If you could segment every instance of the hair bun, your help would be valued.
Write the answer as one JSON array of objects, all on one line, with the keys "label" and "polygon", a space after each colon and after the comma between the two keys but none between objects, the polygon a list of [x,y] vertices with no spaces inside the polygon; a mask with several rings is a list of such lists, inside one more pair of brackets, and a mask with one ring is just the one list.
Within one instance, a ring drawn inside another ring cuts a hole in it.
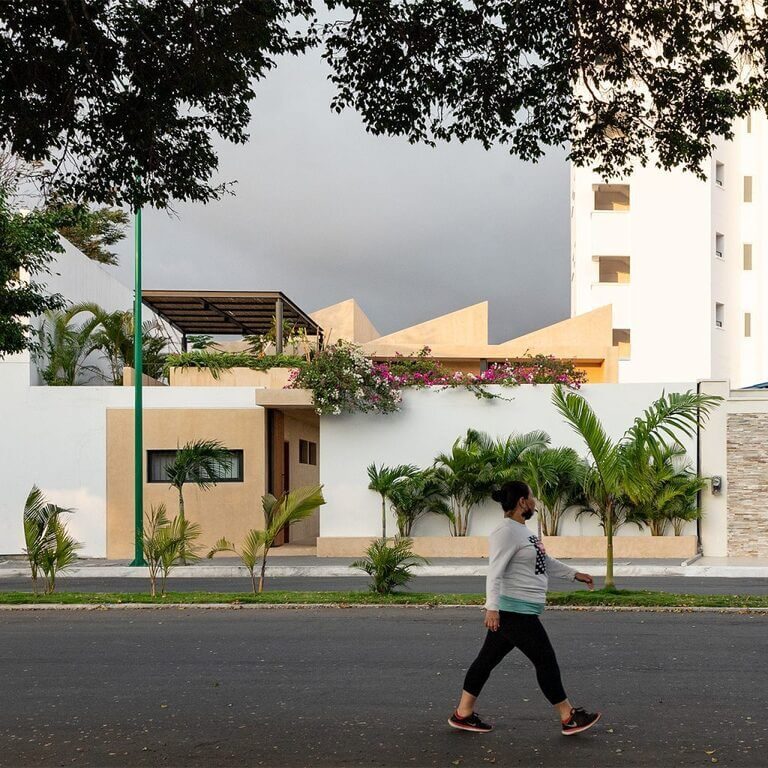
[{"label": "hair bun", "polygon": [[492,500],[500,504],[504,499],[506,495],[502,489],[493,489],[491,496]]}]

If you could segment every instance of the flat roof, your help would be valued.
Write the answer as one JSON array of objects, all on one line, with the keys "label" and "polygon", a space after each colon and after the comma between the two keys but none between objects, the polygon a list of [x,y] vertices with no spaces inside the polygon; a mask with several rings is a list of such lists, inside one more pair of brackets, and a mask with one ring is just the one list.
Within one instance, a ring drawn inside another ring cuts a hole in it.
[{"label": "flat roof", "polygon": [[275,318],[277,301],[282,300],[284,321],[298,328],[304,328],[309,335],[318,335],[322,333],[322,328],[282,292],[266,291],[205,291],[183,290],[148,290],[142,292],[142,302],[160,317],[185,334],[226,335],[262,335],[269,331]]}]

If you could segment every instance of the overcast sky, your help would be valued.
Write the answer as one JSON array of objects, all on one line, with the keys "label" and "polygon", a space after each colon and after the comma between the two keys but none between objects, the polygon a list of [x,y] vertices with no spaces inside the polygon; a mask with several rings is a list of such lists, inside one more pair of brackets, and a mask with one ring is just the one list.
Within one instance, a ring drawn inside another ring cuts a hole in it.
[{"label": "overcast sky", "polygon": [[[487,299],[490,303],[492,341],[499,342],[569,316],[569,260],[568,167],[561,152],[553,152],[537,165],[523,163],[499,149],[487,153],[479,146],[452,144],[433,149],[409,145],[406,141],[367,135],[355,113],[332,114],[328,107],[332,91],[319,55],[286,60],[257,87],[249,144],[244,146],[220,145],[222,179],[237,180],[235,194],[216,203],[178,206],[176,218],[151,210],[144,214],[144,288],[281,290],[307,311],[355,297],[382,334]],[[119,245],[121,279],[132,284],[132,236]]]}]

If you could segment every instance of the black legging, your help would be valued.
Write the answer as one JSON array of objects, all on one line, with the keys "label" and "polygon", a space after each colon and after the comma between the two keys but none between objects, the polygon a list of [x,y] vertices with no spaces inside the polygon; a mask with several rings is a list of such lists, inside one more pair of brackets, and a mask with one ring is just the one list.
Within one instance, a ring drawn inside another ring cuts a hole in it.
[{"label": "black legging", "polygon": [[466,692],[475,696],[479,695],[491,672],[513,648],[517,647],[534,664],[538,682],[544,694],[551,704],[558,704],[567,698],[561,680],[560,672],[555,653],[547,634],[537,615],[500,611],[500,628],[494,632],[489,630],[479,654],[468,670],[463,687]]}]

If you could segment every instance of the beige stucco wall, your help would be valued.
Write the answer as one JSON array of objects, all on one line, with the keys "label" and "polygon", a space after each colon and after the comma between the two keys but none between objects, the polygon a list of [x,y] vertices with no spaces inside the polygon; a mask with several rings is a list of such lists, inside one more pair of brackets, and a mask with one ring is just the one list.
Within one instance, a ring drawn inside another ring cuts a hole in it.
[{"label": "beige stucco wall", "polygon": [[[689,558],[696,554],[697,541],[695,536],[666,536],[662,537],[644,536],[619,536],[614,538],[614,557],[619,558]],[[488,557],[487,537],[420,537],[413,538],[413,551],[424,557]],[[543,537],[544,546],[551,556],[561,558],[586,558],[605,559],[606,539],[601,536],[559,536],[555,537]],[[364,537],[320,537],[317,541],[317,555],[321,557],[360,557],[373,539]]]},{"label": "beige stucco wall", "polygon": [[410,327],[382,337],[369,345],[375,349],[379,344],[383,347],[401,344],[413,344],[423,346],[438,344],[482,345],[488,342],[488,302],[482,302]]},{"label": "beige stucco wall", "polygon": [[[173,449],[191,440],[206,439],[219,440],[230,449],[241,449],[244,453],[244,481],[240,483],[221,483],[205,492],[191,484],[186,484],[184,491],[186,517],[202,526],[200,549],[203,554],[218,538],[225,537],[239,545],[249,528],[262,528],[261,497],[265,492],[265,410],[255,407],[251,409],[146,409],[144,413],[144,450]],[[107,558],[132,558],[134,543],[133,444],[133,409],[107,409]],[[178,513],[178,495],[164,483],[144,483],[145,508],[165,502],[170,517]],[[146,457],[144,467],[146,477]]]}]

